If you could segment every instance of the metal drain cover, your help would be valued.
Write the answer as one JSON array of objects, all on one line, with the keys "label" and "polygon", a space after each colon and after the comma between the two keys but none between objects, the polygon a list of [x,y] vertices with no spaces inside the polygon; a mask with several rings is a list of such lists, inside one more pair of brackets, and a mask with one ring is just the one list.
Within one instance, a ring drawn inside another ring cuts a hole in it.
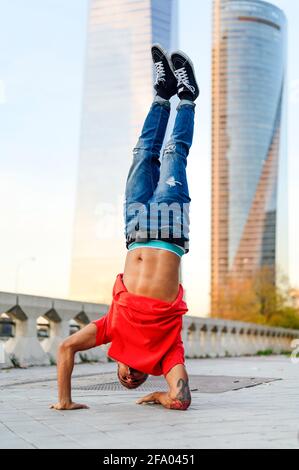
[{"label": "metal drain cover", "polygon": [[[238,390],[244,388],[252,387],[267,383],[269,383],[281,379],[269,378],[218,376],[190,375],[189,378],[190,387],[191,391],[197,391],[203,393],[222,393],[228,391]],[[105,374],[101,374],[101,379],[98,377],[87,378],[78,380],[73,383],[73,389],[77,390],[98,391],[130,391],[121,385],[111,374],[108,373],[105,381]],[[138,391],[167,391],[168,387],[164,377],[160,377],[150,376],[145,383],[138,387]]]}]

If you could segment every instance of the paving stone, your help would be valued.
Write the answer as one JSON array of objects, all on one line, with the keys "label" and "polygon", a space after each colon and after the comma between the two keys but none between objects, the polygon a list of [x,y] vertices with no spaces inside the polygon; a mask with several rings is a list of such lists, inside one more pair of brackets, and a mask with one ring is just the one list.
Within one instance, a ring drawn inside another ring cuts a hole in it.
[{"label": "paving stone", "polygon": [[66,436],[62,436],[58,435],[54,438],[50,438],[37,436],[34,441],[35,446],[39,449],[81,449],[85,448],[80,444],[80,442],[74,440]]},{"label": "paving stone", "polygon": [[[55,382],[56,369],[52,367],[40,367],[21,370],[0,371],[0,448],[43,448],[47,449],[70,448],[121,449],[134,448],[180,448],[185,449],[200,448],[242,448],[246,449],[259,448],[271,449],[276,448],[298,448],[299,415],[297,386],[299,377],[299,366],[294,366],[287,357],[255,357],[251,358],[230,358],[187,361],[187,369],[191,374],[254,377],[270,377],[284,379],[267,385],[222,393],[193,393],[191,406],[187,412],[167,410],[157,405],[136,405],[135,400],[147,393],[139,390],[126,392],[74,391],[73,399],[90,405],[90,409],[70,412],[50,410],[49,405],[57,401],[57,392]],[[76,366],[77,383],[93,382],[101,372],[115,372],[115,364],[81,364]]]},{"label": "paving stone", "polygon": [[23,440],[15,438],[12,440],[6,440],[1,438],[0,445],[0,449],[34,449],[37,447]]}]

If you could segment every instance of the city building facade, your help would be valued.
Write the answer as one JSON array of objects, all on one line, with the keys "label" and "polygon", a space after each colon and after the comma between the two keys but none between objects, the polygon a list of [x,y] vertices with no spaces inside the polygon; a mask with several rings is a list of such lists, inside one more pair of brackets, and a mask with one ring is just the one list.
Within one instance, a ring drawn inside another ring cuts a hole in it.
[{"label": "city building facade", "polygon": [[110,302],[112,288],[116,274],[122,271],[126,252],[123,219],[123,196],[126,179],[132,156],[132,152],[153,97],[153,70],[150,50],[152,43],[158,42],[166,49],[176,45],[177,31],[177,0],[91,0],[89,16],[83,101],[81,139],[75,214],[70,283],[70,298],[98,302]]},{"label": "city building facade", "polygon": [[287,274],[287,158],[285,124],[286,41],[287,25],[284,13],[276,6],[259,0],[214,0],[212,67],[212,220],[211,269],[211,314],[217,316],[219,293],[225,287],[228,277],[240,279],[252,275],[265,265],[273,270],[274,280],[278,272]]}]

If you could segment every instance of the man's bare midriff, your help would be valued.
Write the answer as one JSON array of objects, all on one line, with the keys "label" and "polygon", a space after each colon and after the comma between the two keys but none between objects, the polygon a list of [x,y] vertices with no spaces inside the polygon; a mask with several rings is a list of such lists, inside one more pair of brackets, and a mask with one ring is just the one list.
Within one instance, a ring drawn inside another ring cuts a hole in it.
[{"label": "man's bare midriff", "polygon": [[123,280],[124,284],[129,292],[138,295],[159,299],[167,302],[171,302],[175,300],[178,294],[179,284],[180,258],[174,253],[159,249],[151,248],[140,248],[128,252],[126,259]]}]

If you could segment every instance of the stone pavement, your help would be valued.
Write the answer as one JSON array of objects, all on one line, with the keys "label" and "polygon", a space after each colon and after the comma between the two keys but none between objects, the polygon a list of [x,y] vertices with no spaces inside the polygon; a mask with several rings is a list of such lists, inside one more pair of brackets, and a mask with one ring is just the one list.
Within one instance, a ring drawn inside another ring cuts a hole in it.
[{"label": "stone pavement", "polygon": [[[48,406],[56,401],[55,367],[39,367],[22,370],[17,369],[0,371],[0,448],[5,449],[21,448],[25,449],[36,448],[48,449],[65,448],[98,448],[115,449],[150,448],[154,449],[169,448],[187,449],[216,448],[299,448],[299,417],[298,392],[299,364],[295,365],[286,357],[258,357],[187,360],[187,368],[190,374],[254,377],[268,377],[283,379],[254,387],[222,393],[205,393],[193,392],[191,406],[187,412],[167,410],[158,405],[135,405],[135,399],[149,392],[135,391],[104,391],[74,390],[73,400],[88,404],[91,409],[69,412],[49,410]],[[101,372],[114,372],[116,368],[112,362],[103,364],[80,364],[75,367],[75,374],[81,382]]]}]

